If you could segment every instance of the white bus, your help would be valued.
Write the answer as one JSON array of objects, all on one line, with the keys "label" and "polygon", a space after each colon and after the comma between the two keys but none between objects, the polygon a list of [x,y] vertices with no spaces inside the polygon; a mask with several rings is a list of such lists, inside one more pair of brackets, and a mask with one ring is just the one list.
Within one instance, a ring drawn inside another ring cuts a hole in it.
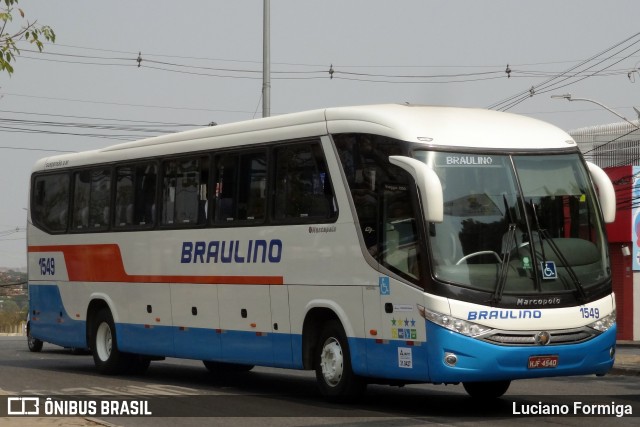
[{"label": "white bus", "polygon": [[74,348],[90,348],[98,371],[107,374],[145,371],[151,360],[172,357],[202,360],[209,370],[247,370],[256,365],[315,371],[321,393],[335,399],[359,395],[368,383],[462,383],[471,396],[501,396],[513,379],[607,373],[615,361],[615,305],[604,224],[615,219],[615,197],[611,183],[600,168],[584,161],[572,137],[554,126],[526,117],[486,110],[402,105],[381,105],[325,109],[205,128],[116,145],[104,149],[45,158],[36,164],[31,178],[28,241],[30,312],[29,335],[34,339]]}]

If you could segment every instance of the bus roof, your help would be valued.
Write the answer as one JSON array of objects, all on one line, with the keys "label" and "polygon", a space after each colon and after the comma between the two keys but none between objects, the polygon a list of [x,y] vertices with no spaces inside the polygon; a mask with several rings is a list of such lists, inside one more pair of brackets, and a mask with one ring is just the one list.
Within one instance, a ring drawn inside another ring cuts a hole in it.
[{"label": "bus roof", "polygon": [[208,127],[119,144],[97,150],[59,155],[39,160],[34,166],[34,171],[96,163],[109,162],[218,148],[231,147],[339,133],[370,133],[412,142],[423,143],[428,147],[481,148],[503,150],[539,150],[560,149],[577,146],[570,135],[553,125],[524,116],[482,109],[392,104],[321,109]]}]

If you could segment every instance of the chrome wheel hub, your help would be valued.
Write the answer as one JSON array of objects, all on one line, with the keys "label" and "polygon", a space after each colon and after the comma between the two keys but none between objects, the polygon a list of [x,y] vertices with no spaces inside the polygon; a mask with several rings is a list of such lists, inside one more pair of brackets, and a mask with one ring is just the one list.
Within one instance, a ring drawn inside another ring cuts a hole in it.
[{"label": "chrome wheel hub", "polygon": [[344,364],[343,351],[337,339],[333,338],[329,338],[325,342],[322,350],[320,364],[323,376],[327,384],[333,387],[338,386],[343,374]]},{"label": "chrome wheel hub", "polygon": [[96,350],[100,360],[105,361],[109,359],[112,349],[113,339],[112,332],[110,326],[106,322],[102,322],[99,326],[96,332]]}]

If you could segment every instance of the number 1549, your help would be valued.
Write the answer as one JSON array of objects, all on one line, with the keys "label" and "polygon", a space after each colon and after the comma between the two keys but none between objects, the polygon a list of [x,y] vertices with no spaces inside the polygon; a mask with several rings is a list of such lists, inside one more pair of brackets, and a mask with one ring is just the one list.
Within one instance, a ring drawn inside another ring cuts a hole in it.
[{"label": "number 1549", "polygon": [[42,276],[49,275],[55,275],[55,259],[53,258],[40,258],[39,261],[40,271]]}]

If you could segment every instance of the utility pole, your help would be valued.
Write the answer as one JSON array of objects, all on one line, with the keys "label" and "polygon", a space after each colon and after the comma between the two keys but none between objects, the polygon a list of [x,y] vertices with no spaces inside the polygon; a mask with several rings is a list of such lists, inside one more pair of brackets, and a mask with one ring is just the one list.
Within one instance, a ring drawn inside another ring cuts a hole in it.
[{"label": "utility pole", "polygon": [[270,91],[271,87],[270,70],[270,0],[264,0],[263,23],[263,76],[262,99],[262,103],[263,117],[270,117]]}]

